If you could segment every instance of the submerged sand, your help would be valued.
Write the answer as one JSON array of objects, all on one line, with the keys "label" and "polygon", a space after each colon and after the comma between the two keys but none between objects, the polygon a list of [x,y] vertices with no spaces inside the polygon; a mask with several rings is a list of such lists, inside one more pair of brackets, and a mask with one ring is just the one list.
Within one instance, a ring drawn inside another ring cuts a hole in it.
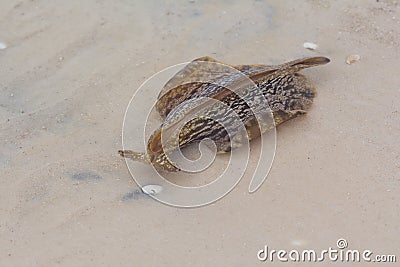
[{"label": "submerged sand", "polygon": [[[400,257],[400,175],[400,108],[399,69],[400,4],[396,1],[179,1],[37,1],[1,1],[0,6],[0,41],[3,45],[0,51],[0,146],[0,266],[230,266],[253,266],[261,263],[257,260],[257,251],[267,245],[272,249],[311,249],[320,250],[335,247],[338,238],[346,238],[351,249],[370,249],[376,254],[394,254]],[[165,206],[143,195],[133,181],[124,162],[116,152],[120,147],[123,116],[130,98],[144,80],[163,68],[207,55],[231,64],[260,63],[276,64],[304,56],[323,55],[333,60],[329,65],[304,71],[319,90],[313,107],[307,115],[279,127],[277,134],[277,149],[274,164],[266,182],[254,195],[246,193],[250,177],[245,176],[239,186],[219,202],[200,209],[182,209]],[[347,65],[345,59],[350,54],[360,55],[360,61]],[[313,42],[319,47],[313,51],[303,48],[303,42]]]}]

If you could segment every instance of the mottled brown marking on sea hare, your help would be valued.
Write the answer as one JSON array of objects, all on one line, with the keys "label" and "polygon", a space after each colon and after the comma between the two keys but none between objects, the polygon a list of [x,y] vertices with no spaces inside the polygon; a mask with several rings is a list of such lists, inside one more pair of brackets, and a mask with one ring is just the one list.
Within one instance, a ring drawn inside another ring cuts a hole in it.
[{"label": "mottled brown marking on sea hare", "polygon": [[[220,62],[210,57],[202,57],[191,62],[167,82],[159,95],[156,105],[156,109],[164,120],[161,126],[153,133],[148,142],[147,152],[119,151],[120,155],[138,161],[152,163],[157,169],[169,171],[179,171],[168,159],[165,153],[178,145],[163,147],[161,143],[161,135],[172,136],[178,128],[179,123],[187,115],[203,108],[207,110],[202,115],[191,120],[185,124],[177,136],[181,148],[206,138],[213,140],[217,147],[217,152],[227,152],[241,145],[240,142],[231,146],[231,141],[228,137],[226,129],[219,123],[210,119],[211,114],[228,123],[232,122],[232,116],[228,116],[223,110],[219,110],[220,106],[212,104],[211,100],[205,101],[195,108],[191,108],[190,100],[200,97],[205,97],[218,100],[225,104],[235,111],[246,128],[248,138],[252,140],[267,130],[305,113],[309,109],[316,94],[315,88],[307,78],[297,72],[303,69],[328,63],[329,59],[325,57],[312,57],[295,60],[279,65],[245,65],[231,66]],[[259,103],[260,99],[256,92],[262,92],[261,96],[267,100],[273,118],[269,126],[261,130],[255,116],[246,102],[236,94],[244,90],[246,96],[250,96],[250,102]],[[177,113],[176,117],[171,120],[165,120],[169,113],[173,111],[179,105],[185,111],[184,115]],[[249,88],[249,78],[254,82],[255,86]],[[227,68],[232,68],[239,71],[227,72]],[[229,89],[221,85],[228,85]],[[232,128],[237,127],[232,124]]]}]

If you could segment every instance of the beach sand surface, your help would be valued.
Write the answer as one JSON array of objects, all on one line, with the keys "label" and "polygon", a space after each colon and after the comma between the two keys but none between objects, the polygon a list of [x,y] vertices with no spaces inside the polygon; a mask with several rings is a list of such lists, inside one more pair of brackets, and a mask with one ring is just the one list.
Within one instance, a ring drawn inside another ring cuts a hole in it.
[{"label": "beach sand surface", "polygon": [[[0,83],[0,266],[254,266],[272,264],[257,260],[257,252],[263,248],[293,250],[337,248],[336,242],[340,237],[347,240],[349,249],[370,250],[377,254],[394,254],[400,261],[400,86],[400,1],[328,1],[320,0],[298,1],[96,1],[67,1],[0,1],[0,4]],[[198,209],[183,209],[166,206],[141,193],[131,176],[124,161],[116,152],[122,148],[121,134],[125,110],[133,94],[146,79],[167,67],[207,55],[230,64],[278,64],[301,57],[323,55],[332,59],[328,65],[303,71],[317,87],[318,94],[309,113],[278,127],[276,156],[268,179],[256,193],[250,195],[247,190],[251,175],[247,174],[232,192],[216,203]],[[360,54],[360,60],[346,65],[346,56]],[[305,41],[319,45],[316,50],[307,50],[302,46]],[[317,266],[330,266],[331,262],[326,260]],[[363,266],[363,262],[348,265]]]}]

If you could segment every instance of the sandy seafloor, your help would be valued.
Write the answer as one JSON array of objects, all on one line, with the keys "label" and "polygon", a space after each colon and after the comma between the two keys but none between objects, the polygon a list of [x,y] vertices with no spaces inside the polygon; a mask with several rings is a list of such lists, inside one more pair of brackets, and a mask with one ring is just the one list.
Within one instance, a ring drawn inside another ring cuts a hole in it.
[{"label": "sandy seafloor", "polygon": [[[274,266],[279,263],[257,261],[257,251],[267,245],[272,249],[319,249],[335,248],[337,238],[346,238],[350,249],[371,250],[377,254],[395,254],[400,261],[400,42],[400,1],[345,1],[127,1],[44,1],[4,1],[0,1],[0,41],[8,46],[0,51],[0,179],[0,266]],[[276,64],[303,56],[320,55],[328,56],[333,61],[328,65],[303,71],[318,88],[318,95],[309,113],[278,128],[276,157],[266,183],[254,194],[247,194],[248,176],[225,198],[204,208],[184,209],[168,207],[140,194],[123,160],[116,153],[121,147],[121,131],[124,112],[132,95],[145,79],[168,66],[191,60],[205,54],[230,64],[261,63]],[[360,54],[361,60],[351,65],[344,63],[349,54]],[[318,44],[318,50],[310,51],[302,48],[306,40]],[[323,266],[331,263],[327,261],[316,265]],[[345,266],[363,265],[350,263]]]}]

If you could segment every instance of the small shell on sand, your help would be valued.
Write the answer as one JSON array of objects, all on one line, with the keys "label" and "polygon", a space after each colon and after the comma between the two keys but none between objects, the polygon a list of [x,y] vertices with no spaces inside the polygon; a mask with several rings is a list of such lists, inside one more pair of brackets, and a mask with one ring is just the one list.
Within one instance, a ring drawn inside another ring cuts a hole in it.
[{"label": "small shell on sand", "polygon": [[311,50],[316,50],[318,46],[317,44],[309,42],[305,42],[303,45],[304,48]]},{"label": "small shell on sand", "polygon": [[6,49],[7,47],[6,43],[2,42],[0,42],[0,50]]},{"label": "small shell on sand", "polygon": [[346,59],[346,63],[350,65],[351,64],[360,60],[361,57],[358,55],[349,55]]},{"label": "small shell on sand", "polygon": [[147,194],[148,195],[155,195],[161,192],[163,188],[161,186],[157,185],[145,185],[147,186],[143,186],[142,189],[143,193]]}]

